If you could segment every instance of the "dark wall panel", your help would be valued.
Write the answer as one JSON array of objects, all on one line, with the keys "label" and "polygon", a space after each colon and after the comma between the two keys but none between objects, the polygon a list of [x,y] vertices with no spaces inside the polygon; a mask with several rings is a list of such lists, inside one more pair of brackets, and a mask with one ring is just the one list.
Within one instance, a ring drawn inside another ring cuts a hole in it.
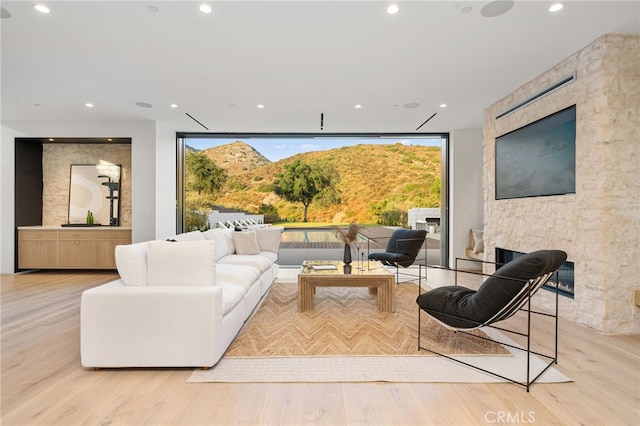
[{"label": "dark wall panel", "polygon": [[42,225],[43,191],[43,180],[42,159],[43,147],[42,142],[36,140],[22,139],[16,139],[15,144],[15,228],[16,235],[15,240],[15,270],[18,271],[18,267],[17,226]]}]

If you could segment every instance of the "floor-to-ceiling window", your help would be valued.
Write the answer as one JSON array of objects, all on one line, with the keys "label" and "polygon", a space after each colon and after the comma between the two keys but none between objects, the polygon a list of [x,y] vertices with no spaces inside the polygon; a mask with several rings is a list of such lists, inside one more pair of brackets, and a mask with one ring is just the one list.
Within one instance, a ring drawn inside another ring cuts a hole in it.
[{"label": "floor-to-ceiling window", "polygon": [[[305,221],[320,225],[352,222],[418,228],[423,227],[429,231],[432,246],[437,241],[441,262],[446,262],[447,232],[447,152],[448,134],[235,134],[186,133],[178,135],[178,230],[183,231],[221,226],[236,213],[245,217],[272,223],[299,223]],[[295,162],[330,173],[329,189],[325,188],[307,205],[286,200],[274,187]]]}]

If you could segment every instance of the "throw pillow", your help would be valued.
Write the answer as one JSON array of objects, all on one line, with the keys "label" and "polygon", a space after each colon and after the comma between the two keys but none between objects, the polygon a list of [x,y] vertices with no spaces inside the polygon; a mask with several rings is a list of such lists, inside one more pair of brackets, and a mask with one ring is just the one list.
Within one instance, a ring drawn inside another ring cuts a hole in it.
[{"label": "throw pillow", "polygon": [[256,232],[254,231],[244,231],[240,232],[233,232],[233,240],[235,247],[236,254],[241,255],[253,255],[260,254],[260,249],[257,241]]},{"label": "throw pillow", "polygon": [[221,229],[211,229],[203,232],[204,237],[208,240],[215,241],[216,262],[222,258],[235,252],[235,248],[233,243],[232,234],[233,231],[229,230]]},{"label": "throw pillow", "polygon": [[146,286],[148,281],[147,270],[147,242],[139,243],[115,246],[115,261],[117,270],[124,284],[131,286]]},{"label": "throw pillow", "polygon": [[280,243],[281,235],[283,228],[277,227],[270,227],[272,228],[255,229],[259,247],[261,251],[267,251],[277,253],[279,252]]},{"label": "throw pillow", "polygon": [[153,286],[210,286],[215,285],[215,243],[211,241],[180,241],[176,242],[158,241],[152,241],[148,243],[147,261],[148,265],[148,285]]},{"label": "throw pillow", "polygon": [[472,229],[474,243],[472,252],[476,254],[484,252],[483,230],[476,229]]}]

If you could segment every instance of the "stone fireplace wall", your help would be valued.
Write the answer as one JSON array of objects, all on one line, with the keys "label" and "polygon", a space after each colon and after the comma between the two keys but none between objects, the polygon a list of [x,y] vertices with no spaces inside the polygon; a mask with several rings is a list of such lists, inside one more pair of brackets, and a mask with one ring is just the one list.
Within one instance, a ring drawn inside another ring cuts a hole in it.
[{"label": "stone fireplace wall", "polygon": [[[552,248],[567,251],[569,261],[575,262],[575,299],[560,297],[559,316],[607,334],[640,334],[640,308],[634,305],[634,293],[640,286],[640,36],[609,34],[603,36],[485,110],[483,131],[485,252],[488,260],[494,260],[496,247],[523,252]],[[495,138],[567,107],[576,104],[576,194],[502,200],[495,200]],[[574,73],[575,80],[497,120],[495,116]],[[553,293],[542,291],[537,303],[543,308],[553,307]]]}]

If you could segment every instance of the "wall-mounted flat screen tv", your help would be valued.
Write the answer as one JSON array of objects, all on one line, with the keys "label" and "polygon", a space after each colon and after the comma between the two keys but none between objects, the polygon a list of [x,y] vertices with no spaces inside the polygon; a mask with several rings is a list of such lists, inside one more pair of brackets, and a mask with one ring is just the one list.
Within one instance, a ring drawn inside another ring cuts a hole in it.
[{"label": "wall-mounted flat screen tv", "polygon": [[566,194],[575,193],[575,164],[576,106],[572,106],[496,138],[495,177],[496,200],[505,199]]}]

